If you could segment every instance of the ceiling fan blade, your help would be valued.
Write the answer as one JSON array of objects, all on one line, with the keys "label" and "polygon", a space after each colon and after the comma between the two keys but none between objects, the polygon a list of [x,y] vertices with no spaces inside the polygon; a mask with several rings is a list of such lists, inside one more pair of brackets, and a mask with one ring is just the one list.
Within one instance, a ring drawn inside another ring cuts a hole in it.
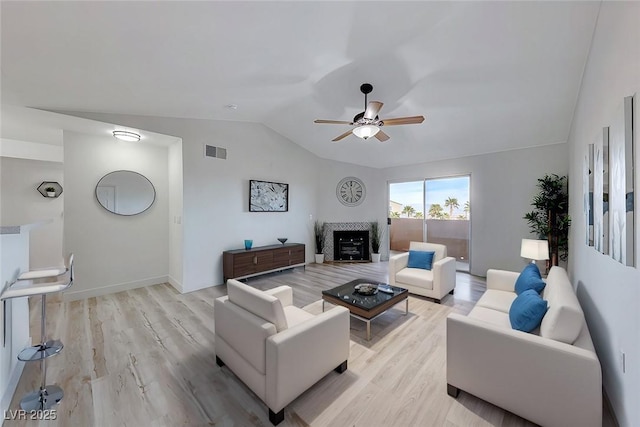
[{"label": "ceiling fan blade", "polygon": [[352,130],[350,130],[333,139],[332,141],[335,142],[339,141],[348,136],[352,133]]},{"label": "ceiling fan blade", "polygon": [[424,116],[413,116],[409,117],[405,117],[389,119],[383,119],[381,120],[384,126],[402,125],[407,124],[417,124],[421,123],[425,120]]},{"label": "ceiling fan blade", "polygon": [[367,106],[364,114],[364,118],[371,120],[375,119],[383,105],[383,103],[378,101],[370,101]]},{"label": "ceiling fan blade", "polygon": [[326,120],[316,119],[315,121],[314,119],[314,123],[323,124],[345,124],[352,125],[353,123],[349,121],[328,120]]},{"label": "ceiling fan blade", "polygon": [[385,133],[381,130],[379,130],[375,135],[375,139],[376,137],[379,141],[384,142],[390,139],[390,137]]}]

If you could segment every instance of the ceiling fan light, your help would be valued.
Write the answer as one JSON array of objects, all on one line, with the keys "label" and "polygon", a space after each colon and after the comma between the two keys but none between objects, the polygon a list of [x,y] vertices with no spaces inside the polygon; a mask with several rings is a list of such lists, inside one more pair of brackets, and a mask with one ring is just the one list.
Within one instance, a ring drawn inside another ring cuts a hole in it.
[{"label": "ceiling fan light", "polygon": [[364,125],[356,127],[352,131],[355,136],[365,140],[377,134],[379,130],[379,127],[374,125]]},{"label": "ceiling fan light", "polygon": [[133,132],[125,131],[113,131],[113,136],[118,139],[123,141],[132,142],[136,142],[140,141],[141,137],[139,134]]}]

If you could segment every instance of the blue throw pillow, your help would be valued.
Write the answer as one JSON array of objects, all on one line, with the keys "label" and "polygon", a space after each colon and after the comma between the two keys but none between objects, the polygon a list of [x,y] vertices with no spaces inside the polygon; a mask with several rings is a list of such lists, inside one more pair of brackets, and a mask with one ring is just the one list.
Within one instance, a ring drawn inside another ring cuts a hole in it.
[{"label": "blue throw pillow", "polygon": [[515,290],[516,294],[520,295],[525,291],[529,289],[533,289],[540,294],[547,284],[542,280],[540,272],[536,264],[530,262],[523,270],[516,281],[515,286]]},{"label": "blue throw pillow", "polygon": [[534,289],[529,289],[518,295],[511,305],[509,312],[509,317],[512,328],[518,330],[526,332],[530,332],[539,326],[547,310],[547,303]]},{"label": "blue throw pillow", "polygon": [[432,265],[435,252],[433,251],[421,251],[409,250],[408,267],[411,268],[419,268],[428,270],[432,270]]}]

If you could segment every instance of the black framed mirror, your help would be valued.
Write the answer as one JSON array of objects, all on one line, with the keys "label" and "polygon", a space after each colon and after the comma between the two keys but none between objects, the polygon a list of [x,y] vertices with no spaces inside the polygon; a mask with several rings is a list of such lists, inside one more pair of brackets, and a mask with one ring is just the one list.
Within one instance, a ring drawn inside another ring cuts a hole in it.
[{"label": "black framed mirror", "polygon": [[117,215],[130,216],[139,214],[147,210],[153,205],[156,196],[156,192],[154,187],[150,180],[143,175],[137,172],[126,170],[118,170],[107,174],[102,177],[96,185],[95,194],[97,201],[104,209]]}]

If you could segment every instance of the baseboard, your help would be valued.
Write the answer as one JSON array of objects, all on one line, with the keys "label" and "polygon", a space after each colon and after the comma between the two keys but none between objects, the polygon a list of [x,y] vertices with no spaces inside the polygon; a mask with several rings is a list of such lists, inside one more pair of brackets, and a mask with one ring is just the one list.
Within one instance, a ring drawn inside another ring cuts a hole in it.
[{"label": "baseboard", "polygon": [[97,288],[85,290],[74,290],[73,287],[68,291],[63,292],[63,300],[66,302],[101,296],[110,294],[139,288],[168,282],[169,278],[168,276],[160,276],[151,278],[118,284],[105,286]]},{"label": "baseboard", "polygon": [[170,275],[168,277],[168,281],[178,292],[183,293],[183,291],[182,284],[176,280]]},{"label": "baseboard", "polygon": [[618,427],[620,425],[618,421],[612,405],[608,396],[605,388],[603,386],[603,391],[604,405],[608,410],[611,415],[614,426]]},{"label": "baseboard", "polygon": [[191,289],[187,290],[185,290],[181,288],[181,293],[188,293],[197,291],[202,289],[209,288],[216,286],[220,286],[223,284],[214,284],[216,285],[208,284],[200,284],[202,285],[197,285],[197,286]]},{"label": "baseboard", "polygon": [[[3,414],[7,414],[10,408],[10,405],[16,390],[23,371],[24,367],[26,363],[18,361],[10,374],[9,381],[6,388],[3,392],[2,397],[0,400],[0,404]],[[31,346],[31,337],[25,343],[23,347]],[[3,416],[0,421],[0,426],[4,424],[5,417]]]}]

